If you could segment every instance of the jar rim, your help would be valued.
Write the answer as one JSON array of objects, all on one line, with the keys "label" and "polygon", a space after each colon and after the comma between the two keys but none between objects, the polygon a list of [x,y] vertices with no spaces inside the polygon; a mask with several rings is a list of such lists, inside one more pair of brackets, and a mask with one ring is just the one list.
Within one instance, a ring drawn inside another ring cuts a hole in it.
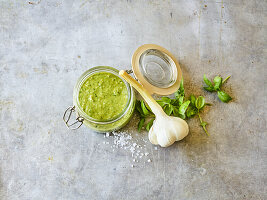
[{"label": "jar rim", "polygon": [[[119,70],[116,69],[112,67],[106,66],[97,66],[92,68],[91,68],[83,73],[78,79],[74,88],[73,97],[73,101],[76,108],[77,108],[78,114],[86,120],[93,123],[100,124],[109,124],[117,121],[120,119],[127,113],[131,106],[131,103],[133,99],[133,89],[123,78],[119,76]],[[102,120],[94,119],[84,112],[80,105],[79,100],[79,93],[80,89],[83,84],[88,78],[94,74],[100,72],[106,72],[111,73],[121,79],[125,85],[127,89],[128,95],[128,99],[126,104],[122,112],[111,119],[106,120]]]}]

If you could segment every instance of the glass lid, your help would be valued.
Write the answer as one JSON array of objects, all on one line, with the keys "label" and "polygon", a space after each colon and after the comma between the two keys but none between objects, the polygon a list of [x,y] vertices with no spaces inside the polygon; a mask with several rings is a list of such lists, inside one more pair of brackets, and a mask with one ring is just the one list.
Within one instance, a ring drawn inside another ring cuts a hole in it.
[{"label": "glass lid", "polygon": [[145,44],[137,49],[134,54],[132,58],[132,65],[133,71],[136,77],[143,86],[152,94],[166,95],[171,94],[178,90],[180,83],[182,75],[180,67],[178,61],[164,48],[157,45],[151,44]]}]

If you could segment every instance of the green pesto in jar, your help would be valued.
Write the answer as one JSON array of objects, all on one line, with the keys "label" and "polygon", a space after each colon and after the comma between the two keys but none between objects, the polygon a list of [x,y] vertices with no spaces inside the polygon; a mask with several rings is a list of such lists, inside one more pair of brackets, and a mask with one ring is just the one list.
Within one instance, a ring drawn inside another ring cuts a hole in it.
[{"label": "green pesto in jar", "polygon": [[118,77],[111,73],[105,72],[98,72],[88,77],[81,87],[79,93],[79,102],[84,112],[89,116],[95,119],[100,120],[108,120],[113,118],[119,115],[124,109],[127,103],[128,99],[128,94],[126,86],[122,80]]}]

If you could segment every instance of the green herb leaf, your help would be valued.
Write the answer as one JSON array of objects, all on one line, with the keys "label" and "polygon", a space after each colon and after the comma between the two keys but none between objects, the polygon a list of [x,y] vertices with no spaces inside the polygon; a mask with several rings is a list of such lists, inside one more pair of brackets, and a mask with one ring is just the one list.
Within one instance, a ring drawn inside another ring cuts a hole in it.
[{"label": "green herb leaf", "polygon": [[196,97],[194,95],[190,95],[190,101],[192,102],[190,102],[192,106],[195,106]]},{"label": "green herb leaf", "polygon": [[172,104],[174,106],[179,106],[179,100],[177,99],[172,99],[171,105]]},{"label": "green herb leaf", "polygon": [[161,100],[156,100],[156,101],[162,108],[166,103]]},{"label": "green herb leaf", "polygon": [[185,119],[186,117],[186,115],[184,114],[179,114],[178,117],[182,118],[180,119]]},{"label": "green herb leaf", "polygon": [[138,124],[138,131],[140,132],[144,124],[145,120],[145,118],[141,118]]},{"label": "green herb leaf", "polygon": [[178,100],[174,99],[171,99],[171,100],[170,104],[172,105]]},{"label": "green herb leaf", "polygon": [[136,109],[141,116],[144,117],[145,116],[142,110],[141,106],[141,102],[138,100],[136,100]]},{"label": "green herb leaf", "polygon": [[217,92],[219,90],[222,84],[222,78],[220,76],[216,76],[213,81],[214,81],[214,88]]},{"label": "green herb leaf", "polygon": [[178,100],[179,105],[182,105],[183,104],[184,96],[180,96]]},{"label": "green herb leaf", "polygon": [[173,113],[175,117],[178,117],[179,115],[179,107],[177,106],[173,106]]},{"label": "green herb leaf", "polygon": [[184,95],[184,88],[183,79],[182,77],[180,84],[180,89],[179,87],[180,93],[180,94]]},{"label": "green herb leaf", "polygon": [[145,102],[145,107],[152,113],[153,113],[151,109],[147,103],[145,101],[144,104]]},{"label": "green herb leaf", "polygon": [[209,87],[203,87],[206,91],[211,92],[212,92],[216,90],[212,87],[213,88]]},{"label": "green herb leaf", "polygon": [[145,116],[149,115],[149,112],[145,105],[144,101],[142,99],[141,102],[141,106],[143,113]]},{"label": "green herb leaf", "polygon": [[229,96],[231,95],[228,95],[226,92],[222,91],[218,91],[217,93],[219,98],[222,102],[227,103],[231,100],[233,99]]},{"label": "green herb leaf", "polygon": [[189,107],[186,112],[186,116],[189,118],[195,116],[193,115],[197,114],[198,110],[194,107],[193,106],[189,106]]},{"label": "green herb leaf", "polygon": [[205,100],[203,96],[199,96],[196,100],[195,105],[198,110],[199,110],[205,106]]},{"label": "green herb leaf", "polygon": [[211,81],[207,78],[205,74],[204,73],[203,79],[207,86],[210,86],[208,87],[213,88],[213,85]]},{"label": "green herb leaf", "polygon": [[183,77],[182,80],[181,80],[179,89],[175,92],[175,98],[178,99],[180,98],[178,97],[184,96],[184,90],[183,81]]},{"label": "green herb leaf", "polygon": [[152,119],[148,122],[146,126],[146,130],[149,131],[152,126],[155,119],[154,117],[153,119]]},{"label": "green herb leaf", "polygon": [[179,108],[178,112],[180,113],[178,114],[184,115],[186,111],[186,110],[188,107],[190,103],[190,100],[188,100],[182,104]]},{"label": "green herb leaf", "polygon": [[167,115],[171,115],[171,114],[173,111],[173,106],[169,104],[168,104],[164,106],[164,110]]},{"label": "green herb leaf", "polygon": [[138,100],[136,100],[136,108],[138,112],[141,112],[141,102]]},{"label": "green herb leaf", "polygon": [[163,97],[162,96],[161,101],[167,104],[170,104],[171,103],[171,99],[168,97]]},{"label": "green herb leaf", "polygon": [[174,94],[176,99],[178,99],[180,96],[179,92],[177,90]]}]

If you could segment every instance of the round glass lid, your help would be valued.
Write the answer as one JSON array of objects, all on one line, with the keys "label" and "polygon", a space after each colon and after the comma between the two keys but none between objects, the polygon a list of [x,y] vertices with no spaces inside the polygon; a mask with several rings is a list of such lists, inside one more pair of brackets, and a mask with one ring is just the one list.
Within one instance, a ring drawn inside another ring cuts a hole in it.
[{"label": "round glass lid", "polygon": [[132,58],[132,67],[135,75],[139,82],[152,94],[166,95],[171,94],[178,90],[182,76],[182,73],[178,62],[171,53],[162,47],[154,44],[145,44],[137,49],[134,54]]},{"label": "round glass lid", "polygon": [[167,88],[171,86],[176,82],[177,78],[177,69],[174,62],[171,59],[167,54],[156,49],[148,49],[141,54],[139,62],[139,69],[146,80],[151,84],[160,88]]}]

